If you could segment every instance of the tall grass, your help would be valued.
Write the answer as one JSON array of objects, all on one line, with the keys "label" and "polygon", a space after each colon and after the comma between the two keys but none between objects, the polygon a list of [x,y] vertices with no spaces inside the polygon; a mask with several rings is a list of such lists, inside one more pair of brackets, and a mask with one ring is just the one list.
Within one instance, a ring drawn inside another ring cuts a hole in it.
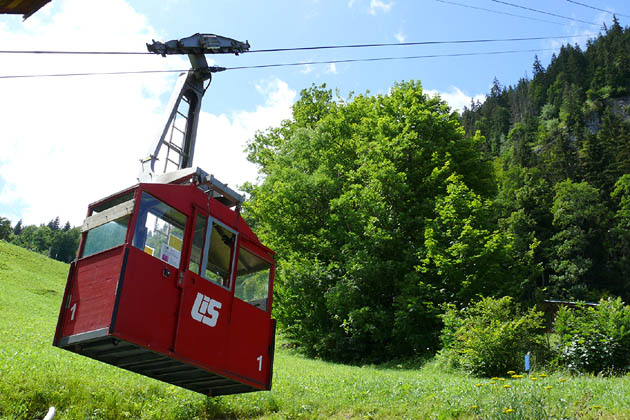
[{"label": "tall grass", "polygon": [[56,348],[51,345],[68,266],[0,241],[0,419],[42,419],[51,405],[58,409],[56,419],[406,419],[630,419],[630,378],[606,378],[593,376],[573,377],[566,375],[536,376],[536,380],[505,376],[497,380],[480,379],[445,370],[432,361],[417,369],[371,366],[345,366],[301,357],[279,344],[276,353],[273,391],[240,395],[210,398],[113,367]]}]

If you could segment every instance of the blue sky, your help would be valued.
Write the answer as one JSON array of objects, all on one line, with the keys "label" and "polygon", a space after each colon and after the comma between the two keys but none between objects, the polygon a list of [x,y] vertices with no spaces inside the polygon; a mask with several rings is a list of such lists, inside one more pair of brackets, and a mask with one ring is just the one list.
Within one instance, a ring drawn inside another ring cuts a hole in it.
[{"label": "blue sky", "polygon": [[[217,65],[228,67],[290,62],[536,49],[544,66],[564,42],[585,44],[587,37],[597,35],[603,22],[610,24],[612,15],[565,0],[509,0],[514,4],[574,19],[564,19],[502,4],[499,0],[407,1],[370,0],[220,1],[166,0],[54,0],[23,23],[19,16],[0,16],[0,49],[143,51],[145,42],[182,38],[197,32],[218,34],[249,42],[254,49],[366,43],[385,43],[559,36],[564,38],[534,41],[251,54],[211,57]],[[44,79],[0,79],[0,114],[3,120],[2,149],[0,160],[0,216],[32,223],[43,223],[57,216],[80,225],[88,203],[135,183],[140,159],[154,142],[161,123],[161,116],[176,76],[162,74],[135,76],[105,76]],[[495,77],[506,86],[530,75],[535,52],[520,53],[380,62],[227,71],[216,75],[204,99],[203,114],[200,121],[195,164],[233,186],[256,179],[256,168],[245,160],[244,146],[257,130],[262,130],[290,116],[290,107],[302,89],[321,82],[347,96],[349,92],[386,93],[395,81],[417,79],[431,95],[439,93],[455,108],[461,108],[474,97],[482,99]],[[23,56],[0,54],[0,75],[188,68],[186,57],[132,56]],[[618,13],[621,24],[627,27],[630,4],[622,0],[579,0],[582,3]]]}]

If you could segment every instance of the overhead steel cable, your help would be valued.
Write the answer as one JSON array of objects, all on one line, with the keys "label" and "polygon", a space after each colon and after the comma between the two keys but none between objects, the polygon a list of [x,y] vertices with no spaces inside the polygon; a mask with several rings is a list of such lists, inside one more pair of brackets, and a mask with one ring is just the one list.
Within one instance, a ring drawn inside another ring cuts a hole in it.
[{"label": "overhead steel cable", "polygon": [[0,53],[7,54],[49,54],[72,55],[155,55],[150,52],[135,52],[127,51],[129,52],[117,51],[67,51],[45,50],[0,50]]},{"label": "overhead steel cable", "polygon": [[540,10],[531,8],[524,6],[500,0],[489,0],[496,3],[502,4],[535,12],[552,16],[573,21],[574,21],[591,25],[600,26],[600,24],[586,21],[565,16],[560,15],[553,13]]},{"label": "overhead steel cable", "polygon": [[[431,58],[455,57],[489,55],[497,55],[519,53],[550,51],[556,51],[552,48],[544,49],[513,50],[482,52],[459,53],[439,54],[409,56],[389,57],[383,57],[352,59],[329,60],[286,63],[281,63],[241,66],[229,67],[221,68],[221,70],[234,70],[299,66],[325,64],[336,64],[360,62],[370,62],[400,60],[424,59]],[[147,70],[143,71],[98,72],[54,74],[13,75],[0,75],[0,79],[32,78],[41,77],[58,77],[81,76],[112,75],[156,73],[185,72],[189,70]]]},{"label": "overhead steel cable", "polygon": [[565,0],[568,2],[582,6],[588,8],[599,11],[619,16],[630,17],[630,15],[623,14],[603,9],[590,5],[576,1],[572,0]]},{"label": "overhead steel cable", "polygon": [[9,75],[1,76],[0,74],[0,79],[30,78],[45,77],[59,77],[82,76],[111,75],[143,74],[152,73],[162,73],[183,72],[187,72],[188,69],[184,70],[154,70],[132,71],[103,72],[70,73],[58,74],[44,74],[22,75]]},{"label": "overhead steel cable", "polygon": [[282,67],[308,65],[329,64],[338,64],[358,62],[374,62],[381,61],[404,60],[431,58],[454,57],[488,55],[495,55],[530,52],[555,51],[555,49],[549,48],[547,49],[513,50],[503,51],[480,52],[464,53],[438,54],[412,56],[390,57],[383,57],[356,59],[345,59],[335,60],[317,61],[290,63],[269,64],[245,66],[227,67],[226,70],[256,69],[258,68]]},{"label": "overhead steel cable", "polygon": [[[244,53],[272,52],[299,51],[310,50],[341,49],[379,47],[407,46],[428,45],[460,44],[479,43],[502,42],[515,42],[524,41],[543,40],[567,38],[567,35],[561,36],[539,37],[506,38],[502,39],[487,39],[465,40],[437,41],[400,42],[394,43],[351,44],[341,45],[286,48],[252,50]],[[586,37],[590,35],[579,35],[582,37]]]},{"label": "overhead steel cable", "polygon": [[436,0],[437,2],[454,5],[467,8],[485,11],[493,13],[511,16],[530,20],[544,22],[558,25],[565,26],[565,24],[561,22],[557,22],[521,15],[490,9],[459,3],[445,0]]},{"label": "overhead steel cable", "polygon": [[[296,51],[325,50],[336,49],[352,49],[361,48],[384,47],[416,46],[423,45],[467,44],[478,43],[509,42],[517,42],[569,38],[565,35],[561,36],[528,37],[506,38],[496,38],[465,40],[427,41],[408,42],[398,43],[377,43],[355,44],[320,46],[294,47],[285,48],[265,49],[247,51],[242,54],[253,53],[281,52]],[[40,50],[0,50],[0,54],[38,54],[89,55],[156,55],[150,52],[114,51],[80,51]],[[587,37],[590,35],[577,35],[576,37]],[[443,0],[436,0],[443,2],[447,2]]]}]

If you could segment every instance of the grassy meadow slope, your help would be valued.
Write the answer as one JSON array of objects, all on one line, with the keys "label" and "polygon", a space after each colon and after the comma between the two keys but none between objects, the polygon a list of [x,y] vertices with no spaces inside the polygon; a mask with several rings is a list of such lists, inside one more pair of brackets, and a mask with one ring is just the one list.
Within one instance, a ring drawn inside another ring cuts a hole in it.
[{"label": "grassy meadow slope", "polygon": [[572,377],[556,375],[544,377],[490,381],[442,371],[432,362],[420,369],[344,366],[306,359],[279,346],[276,353],[273,391],[226,397],[209,398],[54,348],[51,344],[69,266],[0,241],[0,419],[41,419],[52,405],[58,409],[55,419],[299,419],[327,418],[348,419],[397,419],[401,418],[436,419],[545,419],[549,418],[612,419],[630,419],[630,378]]}]

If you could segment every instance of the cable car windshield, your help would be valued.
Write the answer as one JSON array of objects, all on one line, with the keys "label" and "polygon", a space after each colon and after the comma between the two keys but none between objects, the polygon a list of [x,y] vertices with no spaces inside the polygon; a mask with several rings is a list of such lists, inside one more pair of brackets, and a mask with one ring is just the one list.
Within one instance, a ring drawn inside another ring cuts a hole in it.
[{"label": "cable car windshield", "polygon": [[133,246],[140,249],[149,254],[164,261],[173,266],[179,268],[183,243],[184,234],[187,218],[185,215],[147,193],[143,191],[138,215],[133,242]]},{"label": "cable car windshield", "polygon": [[126,234],[132,211],[134,206],[133,194],[132,192],[110,200],[108,200],[92,208],[92,213],[84,222],[82,229],[83,232],[87,232],[84,243],[81,259],[121,245],[125,242]]}]

